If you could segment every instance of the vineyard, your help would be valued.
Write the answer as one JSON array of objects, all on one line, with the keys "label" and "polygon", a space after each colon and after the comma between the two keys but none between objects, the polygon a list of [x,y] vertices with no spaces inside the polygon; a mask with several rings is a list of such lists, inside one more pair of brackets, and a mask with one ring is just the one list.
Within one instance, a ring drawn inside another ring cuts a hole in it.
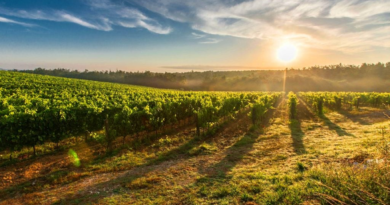
[{"label": "vineyard", "polygon": [[6,148],[10,150],[10,158],[12,158],[12,152],[29,146],[33,148],[35,153],[35,146],[48,142],[57,143],[68,138],[76,136],[84,136],[86,140],[103,130],[105,134],[96,137],[107,144],[107,150],[111,150],[111,145],[115,138],[122,136],[124,141],[126,136],[132,135],[137,136],[143,132],[153,132],[157,134],[160,130],[180,122],[189,121],[196,125],[198,136],[203,129],[203,134],[214,126],[218,126],[221,118],[231,118],[248,107],[253,106],[255,111],[253,117],[254,123],[258,123],[266,112],[280,98],[281,93],[270,94],[257,92],[249,93],[205,92],[186,92],[152,89],[114,84],[74,80],[36,75],[7,72],[0,72],[0,79],[0,111],[0,127],[2,131],[0,135],[0,148]]},{"label": "vineyard", "polygon": [[167,90],[136,86],[71,79],[15,72],[0,71],[0,179],[0,204],[162,204],[166,203],[181,204],[384,204],[390,203],[388,155],[390,151],[388,136],[390,125],[390,93],[358,92],[296,92],[211,92]]},{"label": "vineyard", "polygon": [[362,106],[368,107],[383,108],[387,109],[390,105],[390,93],[364,93],[342,92],[306,92],[304,93],[300,93],[300,95],[305,101],[309,103],[312,107],[318,114],[322,114],[324,106],[325,106],[333,110],[339,110],[343,107],[347,109],[351,109],[353,108],[358,109]]}]

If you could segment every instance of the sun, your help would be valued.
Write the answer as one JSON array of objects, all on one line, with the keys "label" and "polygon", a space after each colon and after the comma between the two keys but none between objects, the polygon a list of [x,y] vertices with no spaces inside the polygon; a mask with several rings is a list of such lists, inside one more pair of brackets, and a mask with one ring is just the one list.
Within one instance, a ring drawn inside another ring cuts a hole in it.
[{"label": "sun", "polygon": [[292,61],[296,58],[298,54],[298,50],[297,47],[292,44],[288,43],[284,43],[277,51],[277,57],[281,62],[288,63]]}]

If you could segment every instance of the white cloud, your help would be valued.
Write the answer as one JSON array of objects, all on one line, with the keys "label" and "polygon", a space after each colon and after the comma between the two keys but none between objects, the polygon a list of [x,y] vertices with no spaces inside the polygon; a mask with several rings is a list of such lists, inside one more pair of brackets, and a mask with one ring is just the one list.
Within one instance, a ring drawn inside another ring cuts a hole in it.
[{"label": "white cloud", "polygon": [[390,1],[386,0],[368,0],[370,1],[364,0],[343,0],[338,2],[334,5],[330,11],[330,16],[333,17],[349,17],[359,19],[383,13],[390,12]]},{"label": "white cloud", "polygon": [[206,39],[203,41],[202,41],[198,43],[205,44],[213,44],[221,42],[221,40],[219,39],[212,38],[208,38]]},{"label": "white cloud", "polygon": [[218,43],[222,41],[221,39],[213,38],[209,38],[208,35],[204,34],[201,34],[193,32],[191,34],[194,39],[199,40],[199,43],[202,44],[214,44]]},{"label": "white cloud", "polygon": [[[215,36],[208,38],[208,34],[224,36],[230,36],[242,38],[252,38],[275,41],[286,39],[296,42],[303,46],[352,52],[367,50],[374,46],[390,48],[388,38],[390,31],[390,0],[291,0],[287,1],[277,0],[197,0],[193,1],[173,0],[123,0],[119,1],[107,0],[84,0],[89,8],[82,12],[75,12],[59,10],[13,10],[0,7],[0,14],[21,18],[73,23],[88,28],[105,31],[111,31],[116,25],[128,28],[142,28],[157,34],[170,34],[173,29],[157,20],[161,16],[171,20],[187,24],[196,31],[191,34],[196,39],[203,39],[199,42],[208,43],[220,41]],[[18,24],[27,26],[28,24],[3,18],[1,22]],[[150,12],[154,13],[152,18]]]},{"label": "white cloud", "polygon": [[191,33],[192,35],[195,39],[199,39],[204,37],[207,35],[200,34],[193,32]]},{"label": "white cloud", "polygon": [[36,25],[21,22],[12,20],[7,18],[1,17],[0,18],[0,22],[5,23],[15,24],[24,26],[28,27],[32,27]]},{"label": "white cloud", "polygon": [[[167,34],[171,32],[172,28],[160,25],[157,21],[148,17],[138,10],[124,5],[115,4],[108,0],[91,0],[87,2],[90,9],[78,14],[75,14],[71,12],[62,10],[24,10],[8,9],[0,7],[0,14],[21,18],[37,20],[43,20],[61,22],[68,22],[92,29],[104,31],[111,31],[113,26],[120,26],[130,28],[140,27],[157,34]],[[23,24],[22,23],[14,21],[13,23]]]},{"label": "white cloud", "polygon": [[135,22],[125,22],[119,21],[118,24],[123,27],[128,28],[136,28],[137,27],[137,23]]},{"label": "white cloud", "polygon": [[159,34],[168,34],[170,33],[172,29],[168,27],[166,28],[162,27],[157,23],[152,21],[150,22],[145,21],[141,20],[138,21],[138,26],[142,27],[152,32]]},{"label": "white cloud", "polygon": [[369,49],[374,46],[389,47],[389,43],[379,39],[389,35],[390,31],[390,1],[386,0],[296,0],[287,1],[277,0],[228,0],[211,0],[193,1],[171,0],[146,0],[140,1],[128,0],[145,8],[175,21],[187,23],[195,30],[210,34],[218,35],[279,41],[287,38],[304,46],[352,52],[358,52]]},{"label": "white cloud", "polygon": [[138,10],[137,9],[128,7],[122,4],[116,4],[108,0],[92,0],[88,1],[90,5],[93,9],[98,11],[103,14],[109,16],[111,20],[111,24],[121,26],[128,28],[132,28],[139,27],[143,28],[151,32],[159,34],[169,34],[172,30],[172,28],[168,27],[161,26],[157,21],[148,17]]},{"label": "white cloud", "polygon": [[66,13],[62,13],[58,15],[61,17],[60,21],[62,20],[73,23],[89,28],[94,29],[106,31],[108,31],[112,30],[111,25],[110,27],[109,22],[106,18],[106,21],[103,20],[103,23],[106,24],[102,26],[96,25],[94,25],[83,20],[79,18]]},{"label": "white cloud", "polygon": [[14,16],[20,18],[30,19],[37,20],[41,20],[61,22],[66,22],[78,24],[78,25],[93,29],[107,31],[113,30],[112,29],[110,25],[107,21],[107,19],[101,18],[95,23],[94,24],[82,19],[81,18],[69,13],[69,12],[62,11],[48,10],[49,11],[35,10],[28,11],[24,10],[15,10],[5,9],[0,7],[0,13],[3,14],[10,16]]}]

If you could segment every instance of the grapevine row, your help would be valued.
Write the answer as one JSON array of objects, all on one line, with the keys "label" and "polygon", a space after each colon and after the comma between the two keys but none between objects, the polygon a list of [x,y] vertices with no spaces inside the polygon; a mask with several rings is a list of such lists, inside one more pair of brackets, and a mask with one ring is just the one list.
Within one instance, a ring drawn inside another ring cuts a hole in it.
[{"label": "grapevine row", "polygon": [[152,89],[143,87],[60,78],[28,74],[0,71],[0,148],[12,151],[20,149],[26,146],[32,147],[47,142],[57,143],[72,136],[87,136],[91,133],[104,130],[108,149],[113,140],[120,136],[125,137],[131,135],[137,135],[142,132],[156,132],[162,128],[189,119],[196,119],[197,129],[209,127],[221,118],[230,117],[246,107],[263,103],[268,108],[280,94],[273,94],[254,92],[231,93],[225,92],[188,92],[169,90]]},{"label": "grapevine row", "polygon": [[343,106],[348,109],[352,109],[353,107],[357,109],[361,106],[375,107],[380,108],[387,108],[390,104],[390,93],[379,93],[373,92],[369,93],[349,92],[300,92],[299,96],[311,106],[320,116],[323,112],[323,107],[325,106],[333,110],[340,110]]}]

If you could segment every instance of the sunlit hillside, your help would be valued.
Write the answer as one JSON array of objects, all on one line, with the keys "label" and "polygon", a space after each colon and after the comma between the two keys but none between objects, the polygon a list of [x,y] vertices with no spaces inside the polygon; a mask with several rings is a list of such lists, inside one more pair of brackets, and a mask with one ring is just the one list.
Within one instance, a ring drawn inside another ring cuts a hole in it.
[{"label": "sunlit hillside", "polygon": [[285,94],[281,92],[193,92],[155,89],[117,84],[88,81],[3,71],[0,75],[0,111],[0,175],[2,179],[0,194],[1,204],[149,204],[153,203],[196,204],[264,204],[379,203],[388,201],[387,193],[388,181],[388,141],[390,122],[390,93],[318,92],[302,92]]}]

